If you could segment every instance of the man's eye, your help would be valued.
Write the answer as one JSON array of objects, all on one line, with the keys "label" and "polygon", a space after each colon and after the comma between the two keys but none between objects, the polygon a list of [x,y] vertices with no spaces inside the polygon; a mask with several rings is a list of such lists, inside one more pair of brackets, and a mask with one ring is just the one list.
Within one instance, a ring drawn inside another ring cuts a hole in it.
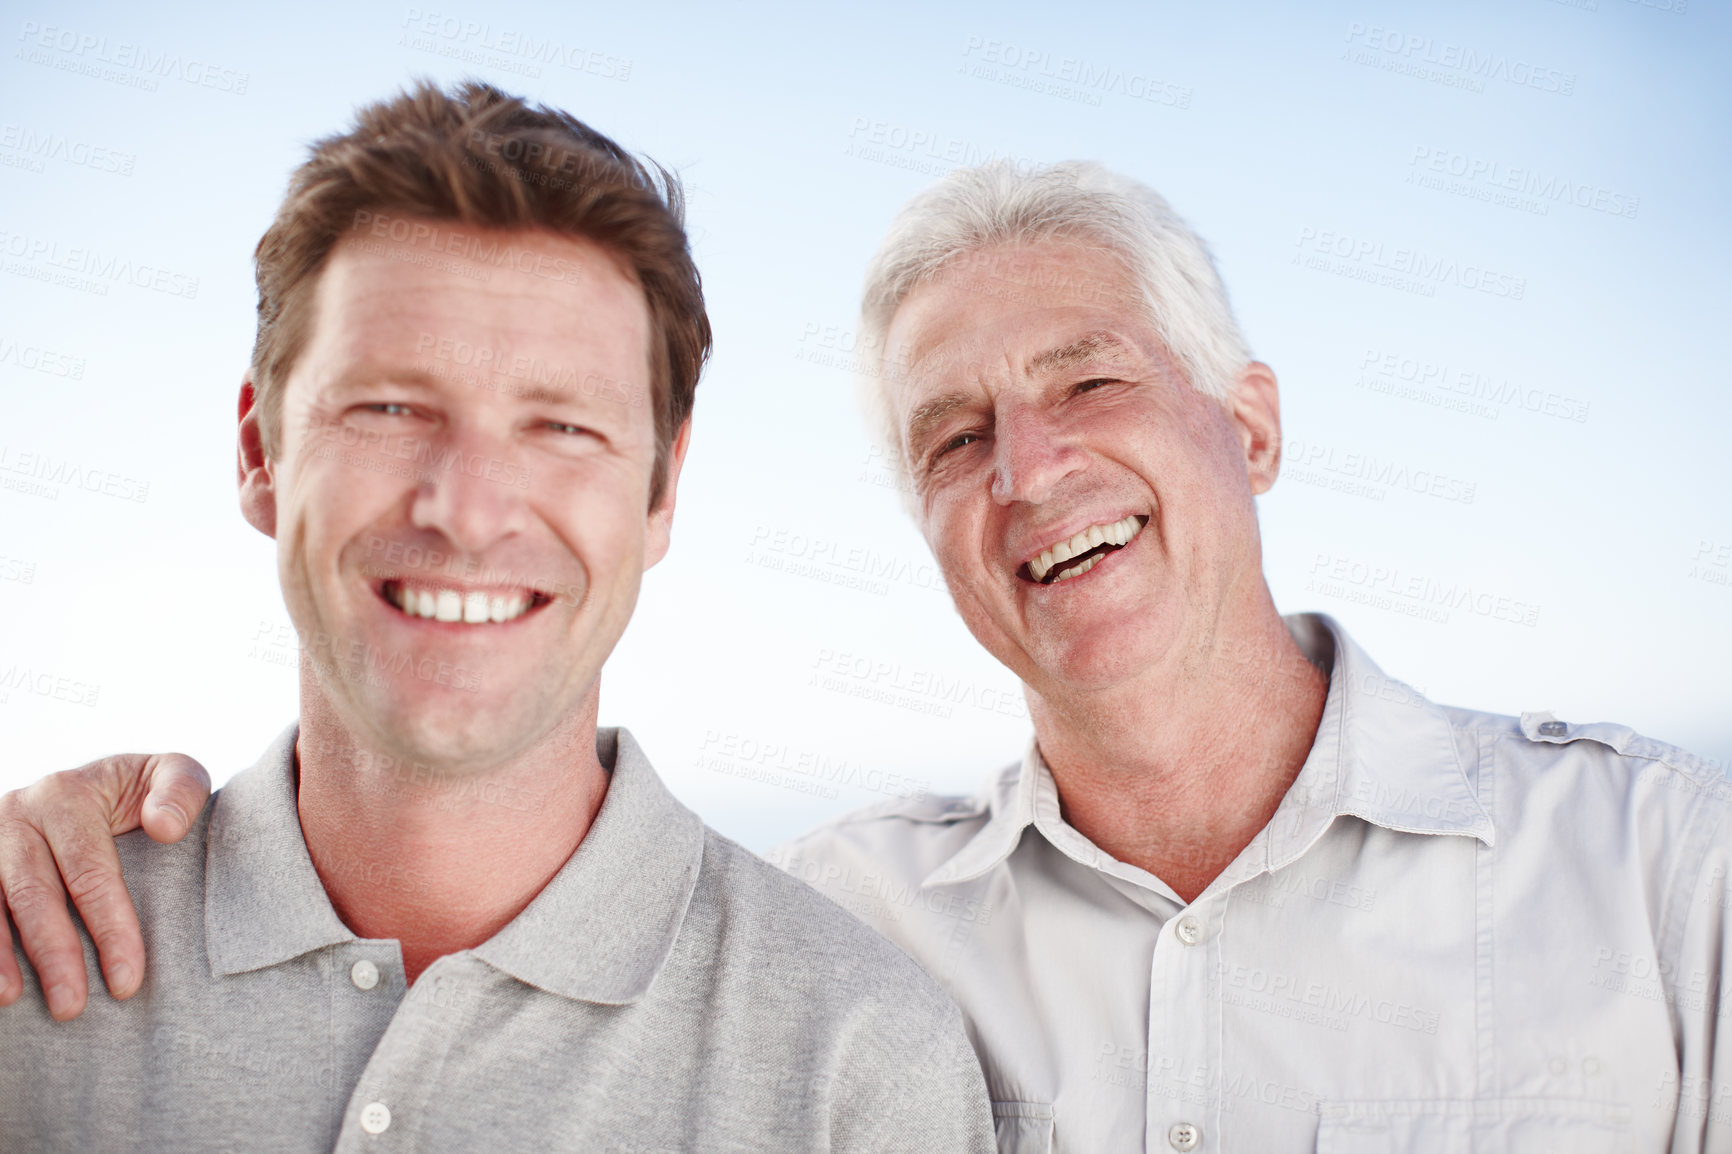
[{"label": "man's eye", "polygon": [[555,432],[572,435],[581,435],[590,432],[586,427],[570,423],[556,422],[547,422],[546,427]]},{"label": "man's eye", "polygon": [[979,434],[966,432],[957,435],[942,444],[935,455],[936,457],[980,440]]},{"label": "man's eye", "polygon": [[394,402],[382,402],[380,403],[371,403],[364,406],[367,410],[387,415],[409,415],[412,411],[408,405]]},{"label": "man's eye", "polygon": [[1079,393],[1089,391],[1112,382],[1110,378],[1094,378],[1079,383],[1073,388],[1073,393]]}]

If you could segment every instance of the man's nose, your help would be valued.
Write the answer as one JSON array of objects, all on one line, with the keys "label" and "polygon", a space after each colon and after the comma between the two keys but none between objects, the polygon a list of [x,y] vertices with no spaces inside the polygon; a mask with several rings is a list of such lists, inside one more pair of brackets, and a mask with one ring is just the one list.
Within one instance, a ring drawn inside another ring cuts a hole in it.
[{"label": "man's nose", "polygon": [[1036,504],[1046,500],[1061,480],[1084,467],[1087,456],[1052,416],[1034,407],[1018,406],[1000,412],[995,422],[992,497],[1003,505],[1018,502]]},{"label": "man's nose", "polygon": [[413,526],[441,533],[457,550],[476,555],[505,538],[523,530],[528,516],[525,466],[494,439],[473,435],[453,434],[430,441],[414,463],[418,488],[409,514]]}]

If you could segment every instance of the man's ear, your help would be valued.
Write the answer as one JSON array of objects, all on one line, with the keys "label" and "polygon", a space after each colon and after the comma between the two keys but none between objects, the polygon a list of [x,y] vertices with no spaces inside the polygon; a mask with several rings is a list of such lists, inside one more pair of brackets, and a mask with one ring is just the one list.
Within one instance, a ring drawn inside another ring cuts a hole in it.
[{"label": "man's ear", "polygon": [[1242,444],[1247,474],[1254,496],[1266,492],[1274,483],[1278,475],[1282,448],[1278,390],[1275,374],[1267,364],[1252,361],[1239,374],[1236,391],[1229,402],[1230,411]]},{"label": "man's ear", "polygon": [[666,482],[659,505],[650,511],[645,541],[644,569],[648,569],[664,557],[671,543],[671,525],[676,503],[677,487],[690,439],[692,419],[689,415],[680,428],[670,448],[667,464]]},{"label": "man's ear", "polygon": [[274,538],[276,529],[276,502],[274,464],[266,457],[259,425],[260,412],[257,391],[249,373],[242,381],[238,403],[238,442],[237,475],[241,510],[248,523],[266,535]]}]

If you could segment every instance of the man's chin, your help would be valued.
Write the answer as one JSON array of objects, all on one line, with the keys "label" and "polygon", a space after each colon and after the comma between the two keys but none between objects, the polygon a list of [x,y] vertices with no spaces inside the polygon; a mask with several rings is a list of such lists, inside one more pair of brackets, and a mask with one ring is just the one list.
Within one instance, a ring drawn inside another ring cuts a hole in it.
[{"label": "man's chin", "polygon": [[1166,647],[1149,621],[1139,623],[1117,622],[1109,626],[1084,628],[1068,635],[1052,637],[1049,644],[1031,646],[1027,657],[1035,667],[1040,681],[1055,691],[1061,687],[1070,692],[1102,692],[1133,681],[1159,663]]},{"label": "man's chin", "polygon": [[484,773],[519,755],[535,742],[535,736],[556,727],[557,722],[534,716],[536,701],[496,700],[497,694],[445,685],[395,684],[387,677],[371,683],[341,686],[342,709],[357,736],[380,752],[417,769],[440,776],[461,777]]}]

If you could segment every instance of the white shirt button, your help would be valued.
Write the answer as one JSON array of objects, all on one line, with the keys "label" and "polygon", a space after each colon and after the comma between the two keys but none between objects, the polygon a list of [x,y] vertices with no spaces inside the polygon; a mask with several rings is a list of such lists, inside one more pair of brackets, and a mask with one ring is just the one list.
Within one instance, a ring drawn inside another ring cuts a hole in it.
[{"label": "white shirt button", "polygon": [[[1183,944],[1190,945],[1196,944],[1204,938],[1204,927],[1202,922],[1194,916],[1186,915],[1179,919],[1175,929],[1175,935]],[[1189,1146],[1182,1149],[1190,1149]]]},{"label": "white shirt button", "polygon": [[363,1108],[360,1115],[360,1126],[367,1134],[376,1135],[385,1132],[389,1127],[392,1120],[390,1110],[383,1102],[373,1102]]},{"label": "white shirt button", "polygon": [[1192,1123],[1184,1122],[1174,1124],[1170,1129],[1168,1136],[1170,1145],[1177,1151],[1190,1151],[1195,1149],[1201,1141],[1201,1129]]},{"label": "white shirt button", "polygon": [[378,985],[380,978],[380,972],[376,964],[369,960],[363,959],[353,964],[350,973],[352,983],[359,989],[364,991],[372,989]]}]

